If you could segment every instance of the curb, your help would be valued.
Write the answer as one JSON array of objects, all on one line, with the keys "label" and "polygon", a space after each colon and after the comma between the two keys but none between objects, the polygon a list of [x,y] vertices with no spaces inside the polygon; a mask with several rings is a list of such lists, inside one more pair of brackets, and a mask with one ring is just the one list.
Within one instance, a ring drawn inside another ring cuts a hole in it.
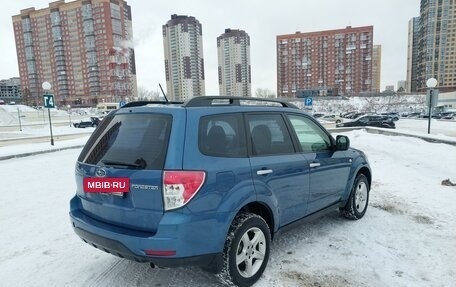
[{"label": "curb", "polygon": [[[34,140],[48,140],[50,139],[50,135],[45,135],[47,136],[38,136],[20,137],[16,137],[4,139],[0,139],[0,143],[8,143],[17,141]],[[81,133],[61,134],[53,135],[54,140],[63,140],[66,138],[71,137],[75,137],[89,135],[92,133],[90,132],[81,132]]]},{"label": "curb", "polygon": [[358,130],[362,129],[367,131],[367,132],[375,134],[379,134],[395,136],[402,136],[418,138],[428,142],[435,143],[441,143],[456,146],[456,139],[454,140],[439,139],[424,135],[419,135],[411,134],[403,132],[400,132],[393,130],[379,128],[369,127],[344,127],[342,128],[333,128],[327,129],[330,133],[339,132],[346,132],[354,130]]},{"label": "curb", "polygon": [[0,156],[0,161],[5,160],[16,158],[20,158],[30,156],[42,154],[56,152],[71,149],[81,148],[85,146],[83,145],[76,145],[78,146],[74,146],[59,148],[49,150],[45,150],[33,152],[19,154],[4,156]]}]

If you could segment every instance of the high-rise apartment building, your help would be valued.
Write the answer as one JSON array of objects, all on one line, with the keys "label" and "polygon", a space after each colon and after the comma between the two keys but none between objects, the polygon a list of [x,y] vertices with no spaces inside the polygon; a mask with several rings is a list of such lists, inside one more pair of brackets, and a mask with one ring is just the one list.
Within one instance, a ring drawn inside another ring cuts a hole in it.
[{"label": "high-rise apartment building", "polygon": [[43,93],[41,86],[45,80],[52,84],[52,92],[58,105],[87,106],[92,106],[100,102],[111,102],[136,97],[136,77],[134,51],[127,43],[132,39],[131,12],[130,6],[123,0],[78,0],[67,3],[62,0],[50,3],[48,8],[37,10],[30,8],[21,10],[20,14],[12,17],[14,30],[20,75],[23,92],[27,94],[38,103],[42,102],[41,94]]},{"label": "high-rise apartment building", "polygon": [[195,96],[205,96],[205,90],[204,63],[203,57],[202,26],[194,17],[173,14],[168,22],[163,27],[164,52],[165,58],[165,69],[167,88],[167,94],[170,99],[177,101],[184,101]]},{"label": "high-rise apartment building", "polygon": [[14,102],[18,103],[23,101],[21,93],[21,83],[19,78],[16,77],[8,79],[0,80],[0,100],[6,103]]},{"label": "high-rise apartment building", "polygon": [[421,0],[420,11],[420,28],[419,47],[416,79],[417,91],[426,91],[426,81],[430,78],[436,78],[438,82],[437,87],[442,92],[456,90],[456,56],[455,52],[456,38],[456,2],[453,0]]},{"label": "high-rise apartment building", "polygon": [[331,91],[335,94],[349,95],[358,95],[363,92],[372,92],[372,64],[373,42],[373,26],[349,27],[343,29],[305,33],[297,32],[293,34],[277,36],[277,72],[278,82],[277,93],[279,97],[296,97],[297,91],[309,89]]},{"label": "high-rise apartment building", "polygon": [[381,53],[382,49],[381,45],[373,45],[372,60],[372,91],[378,94],[381,90],[380,91],[381,79]]},{"label": "high-rise apartment building", "polygon": [[218,68],[219,94],[225,96],[240,96],[251,97],[251,78],[250,55],[250,37],[244,30],[226,29],[224,34],[223,34],[217,38],[218,60]]},{"label": "high-rise apartment building", "polygon": [[406,91],[409,93],[417,91],[418,67],[418,59],[420,39],[420,17],[415,17],[410,19],[408,25],[408,41],[407,64],[407,75],[406,84],[407,82]]}]

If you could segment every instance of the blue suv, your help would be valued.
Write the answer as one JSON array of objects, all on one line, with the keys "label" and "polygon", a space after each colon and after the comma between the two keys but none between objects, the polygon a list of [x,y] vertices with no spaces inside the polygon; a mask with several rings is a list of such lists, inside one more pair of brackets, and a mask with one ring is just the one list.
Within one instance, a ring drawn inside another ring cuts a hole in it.
[{"label": "blue suv", "polygon": [[367,210],[371,180],[371,171],[365,153],[349,147],[349,137],[339,135],[334,139],[319,122],[292,104],[284,101],[251,98],[206,96],[193,98],[185,103],[167,102],[134,102],[110,113],[94,132],[79,156],[75,167],[77,190],[70,203],[70,217],[74,230],[86,243],[116,256],[140,262],[150,262],[151,266],[199,266],[217,273],[221,281],[240,286],[249,286],[255,283],[265,270],[270,252],[271,241],[282,232],[301,223],[337,209],[346,217],[352,219],[361,219]]}]

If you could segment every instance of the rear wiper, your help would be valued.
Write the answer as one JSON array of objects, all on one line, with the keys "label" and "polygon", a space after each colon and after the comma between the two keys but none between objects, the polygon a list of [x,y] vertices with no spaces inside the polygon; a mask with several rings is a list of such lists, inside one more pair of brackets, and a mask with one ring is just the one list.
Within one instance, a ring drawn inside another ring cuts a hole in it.
[{"label": "rear wiper", "polygon": [[140,169],[144,169],[146,166],[147,165],[145,160],[141,158],[139,159],[137,159],[134,163],[130,163],[118,161],[110,160],[102,160],[101,162],[106,165],[115,166],[122,166],[135,168]]}]

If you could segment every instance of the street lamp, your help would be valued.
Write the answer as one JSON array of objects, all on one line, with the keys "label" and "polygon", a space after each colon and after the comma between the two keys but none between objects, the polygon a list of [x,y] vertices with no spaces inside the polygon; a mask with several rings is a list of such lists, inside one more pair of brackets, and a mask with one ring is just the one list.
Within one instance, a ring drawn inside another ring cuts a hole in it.
[{"label": "street lamp", "polygon": [[22,131],[21,119],[20,110],[18,106],[17,110],[18,114],[18,118],[20,131]]},{"label": "street lamp", "polygon": [[434,89],[437,85],[438,82],[437,81],[435,78],[431,78],[427,80],[426,85],[428,89],[429,100],[428,107],[428,134],[430,134],[431,115],[432,105],[432,99],[435,89]]},{"label": "street lamp", "polygon": [[71,120],[71,105],[67,105],[67,107],[69,118],[69,126],[72,127]]},{"label": "street lamp", "polygon": [[42,96],[46,99],[48,96],[48,99],[51,99],[51,102],[47,102],[47,104],[45,100],[44,107],[48,106],[48,110],[49,124],[50,128],[51,144],[53,147],[54,143],[54,142],[52,130],[52,125],[51,120],[50,109],[49,107],[54,107],[53,96],[48,94],[48,92],[52,87],[52,85],[48,82],[46,81],[42,83],[42,87],[44,91],[44,96]]}]

